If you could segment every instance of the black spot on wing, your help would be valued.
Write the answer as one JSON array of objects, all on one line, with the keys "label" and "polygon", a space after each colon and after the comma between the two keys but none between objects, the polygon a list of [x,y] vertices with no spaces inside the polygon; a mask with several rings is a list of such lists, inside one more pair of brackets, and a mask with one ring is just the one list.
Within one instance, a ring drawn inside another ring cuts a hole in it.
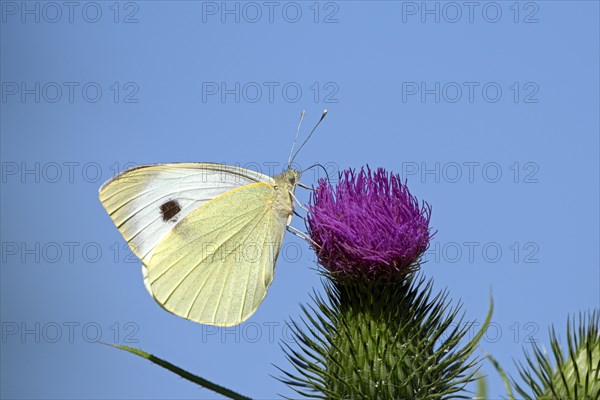
[{"label": "black spot on wing", "polygon": [[176,200],[170,200],[160,206],[160,210],[162,217],[165,222],[173,219],[181,210],[181,208],[179,204]]}]

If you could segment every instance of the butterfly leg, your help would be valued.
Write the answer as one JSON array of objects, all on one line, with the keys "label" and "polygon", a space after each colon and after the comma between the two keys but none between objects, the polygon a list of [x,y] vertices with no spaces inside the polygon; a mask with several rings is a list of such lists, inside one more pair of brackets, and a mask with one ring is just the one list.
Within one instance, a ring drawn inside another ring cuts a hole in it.
[{"label": "butterfly leg", "polygon": [[292,197],[297,203],[300,208],[307,212],[309,212],[309,210],[305,207],[302,204],[292,192],[290,190],[290,193]]},{"label": "butterfly leg", "polygon": [[312,189],[314,188],[308,186],[301,183],[297,183],[297,187],[298,186],[305,189],[312,191],[315,191],[315,189]]},{"label": "butterfly leg", "polygon": [[304,220],[305,224],[307,220],[306,221],[306,217],[305,217],[297,212],[297,211],[294,210],[294,214],[300,218]]},{"label": "butterfly leg", "polygon": [[317,246],[317,244],[307,235],[303,232],[289,225],[288,224],[287,229],[288,231],[298,237],[308,242],[313,247]]}]

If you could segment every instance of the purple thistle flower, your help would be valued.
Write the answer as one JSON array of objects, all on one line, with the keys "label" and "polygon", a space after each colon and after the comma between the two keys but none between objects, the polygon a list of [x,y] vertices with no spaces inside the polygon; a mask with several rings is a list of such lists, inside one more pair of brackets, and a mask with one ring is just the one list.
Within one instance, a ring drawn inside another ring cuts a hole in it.
[{"label": "purple thistle flower", "polygon": [[401,277],[418,268],[417,262],[428,247],[431,236],[429,228],[431,207],[425,202],[420,206],[418,201],[401,182],[399,174],[389,174],[381,167],[373,173],[368,167],[356,174],[354,170],[346,170],[339,174],[339,181],[335,188],[324,179],[320,180],[309,205],[308,228],[321,264],[331,272],[336,279],[341,280],[357,277],[373,280]]}]

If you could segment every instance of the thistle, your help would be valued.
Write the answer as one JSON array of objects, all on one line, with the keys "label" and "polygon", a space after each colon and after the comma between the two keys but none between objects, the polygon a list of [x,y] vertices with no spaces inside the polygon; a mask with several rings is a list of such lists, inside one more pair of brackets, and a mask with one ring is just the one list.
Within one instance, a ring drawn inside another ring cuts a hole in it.
[{"label": "thistle", "polygon": [[425,201],[421,206],[397,175],[390,175],[381,168],[372,173],[369,168],[357,174],[350,169],[342,173],[335,189],[324,180],[320,181],[309,206],[308,225],[310,235],[315,244],[315,250],[321,263],[337,281],[354,280],[384,280],[393,281],[401,279],[418,266],[418,259],[427,250],[431,236],[429,227],[431,208]]},{"label": "thistle", "polygon": [[298,349],[284,344],[287,356],[295,370],[284,373],[282,380],[299,393],[308,397],[337,399],[360,398],[395,399],[458,398],[463,387],[474,378],[477,361],[470,357],[491,318],[491,311],[481,331],[462,348],[459,343],[470,330],[470,325],[461,323],[460,305],[450,308],[446,291],[434,295],[431,281],[418,274],[420,257],[427,248],[432,235],[429,227],[431,208],[426,202],[419,203],[398,176],[379,169],[374,172],[364,168],[358,173],[352,170],[341,173],[336,188],[324,180],[319,182],[309,205],[308,229],[320,262],[324,269],[325,295],[314,294],[311,305],[303,307],[304,315],[301,323],[291,322]]},{"label": "thistle", "polygon": [[[512,385],[521,398],[528,399],[600,399],[600,311],[579,315],[577,328],[574,318],[567,320],[566,349],[560,346],[558,337],[554,328],[550,329],[551,355],[535,343],[533,345],[533,355],[526,353],[526,365],[518,363],[518,371],[520,379],[512,379]],[[510,397],[514,398],[509,384],[508,388]]]}]

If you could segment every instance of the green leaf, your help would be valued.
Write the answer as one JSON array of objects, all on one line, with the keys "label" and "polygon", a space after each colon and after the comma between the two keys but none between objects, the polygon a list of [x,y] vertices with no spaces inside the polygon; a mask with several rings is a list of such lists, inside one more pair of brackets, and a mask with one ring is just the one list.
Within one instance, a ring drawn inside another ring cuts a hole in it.
[{"label": "green leaf", "polygon": [[510,381],[507,374],[501,366],[499,362],[489,354],[486,354],[486,357],[492,364],[501,377],[510,400],[515,400],[514,394],[513,394]]},{"label": "green leaf", "polygon": [[239,394],[233,391],[209,381],[203,378],[188,372],[174,365],[169,362],[136,348],[122,345],[116,345],[105,343],[101,343],[106,345],[126,351],[148,360],[198,385],[222,395],[228,398],[236,400],[250,400],[250,398]]},{"label": "green leaf", "polygon": [[484,400],[488,398],[488,391],[486,377],[482,374],[478,372],[476,375],[477,377],[477,392],[476,399],[480,399]]}]

